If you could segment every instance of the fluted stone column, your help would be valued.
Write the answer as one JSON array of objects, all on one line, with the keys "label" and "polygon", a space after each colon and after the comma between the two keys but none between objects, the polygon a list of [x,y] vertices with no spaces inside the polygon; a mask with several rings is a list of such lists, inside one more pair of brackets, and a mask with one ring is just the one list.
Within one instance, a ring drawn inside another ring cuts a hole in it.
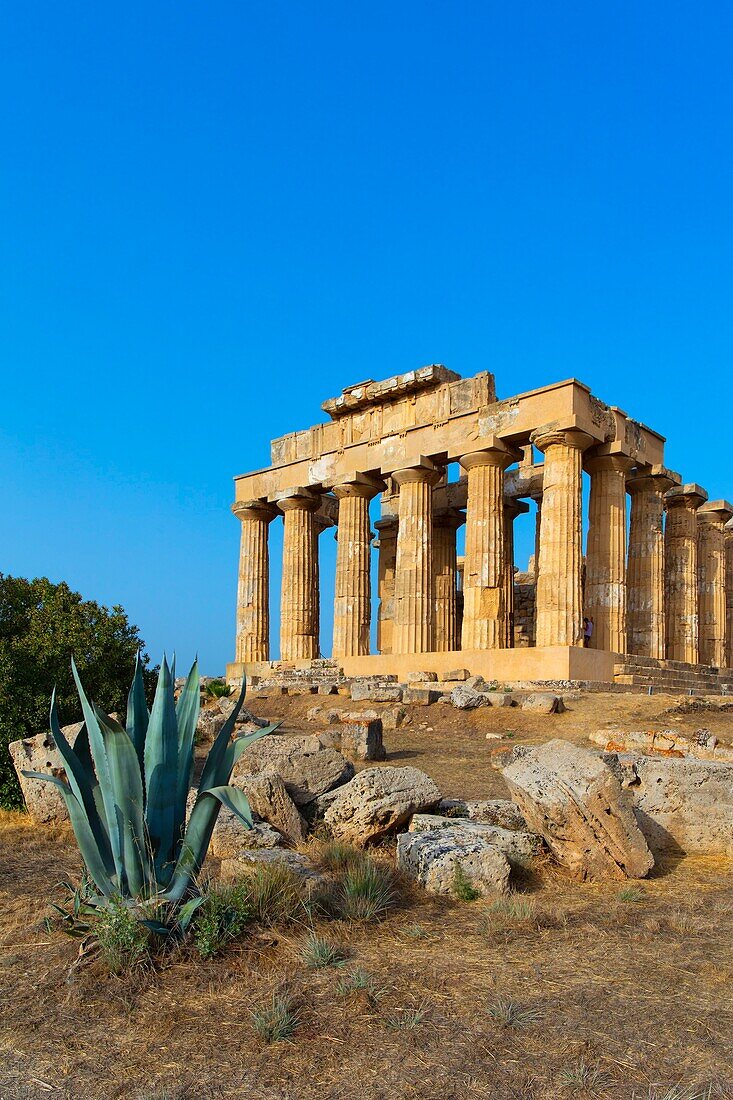
[{"label": "fluted stone column", "polygon": [[456,560],[457,582],[456,609],[456,625],[457,647],[460,647],[462,632],[464,605],[463,583],[465,562],[465,558],[459,555]]},{"label": "fluted stone column", "polygon": [[431,651],[433,638],[432,489],[443,473],[431,466],[421,466],[393,472],[392,477],[400,489],[395,579],[395,597],[392,653],[421,653]]},{"label": "fluted stone column", "polygon": [[662,467],[653,467],[645,471],[639,471],[626,481],[631,500],[627,570],[627,651],[632,654],[663,660],[666,650],[665,606],[664,494],[675,484],[680,482],[679,475]]},{"label": "fluted stone column", "polygon": [[726,658],[725,665],[728,669],[733,668],[733,518],[726,523],[724,530],[724,538],[726,558]]},{"label": "fluted stone column", "polygon": [[697,509],[707,498],[705,491],[695,484],[673,487],[665,495],[666,518],[665,535],[666,641],[666,655],[668,659],[695,664],[699,662],[699,613],[697,565]]},{"label": "fluted stone column", "polygon": [[371,533],[369,511],[369,501],[384,488],[383,483],[375,483],[365,478],[334,486],[334,494],[339,499],[338,536],[336,567],[333,638],[333,657],[338,658],[368,655],[371,617]]},{"label": "fluted stone column", "polygon": [[237,600],[235,659],[239,663],[251,663],[269,660],[269,558],[268,535],[269,524],[277,513],[275,508],[263,501],[254,500],[232,504],[232,511],[241,520],[241,532]]},{"label": "fluted stone column", "polygon": [[377,543],[378,555],[378,590],[379,600],[377,624],[377,647],[380,654],[393,653],[393,634],[396,556],[398,523],[396,519],[383,519],[374,523],[378,533]]},{"label": "fluted stone column", "polygon": [[726,556],[724,526],[733,516],[733,508],[724,500],[704,503],[697,511],[698,557],[699,643],[699,663],[721,668],[726,666]]},{"label": "fluted stone column", "polygon": [[505,647],[507,631],[505,597],[506,551],[505,547],[504,470],[517,456],[505,446],[497,446],[467,454],[460,458],[460,465],[467,470],[467,500],[465,554],[463,586],[464,604],[461,648],[465,650],[482,650]]},{"label": "fluted stone column", "polygon": [[626,477],[634,465],[630,458],[618,455],[592,455],[586,458],[585,467],[591,478],[584,600],[585,612],[592,620],[594,626],[591,644],[594,648],[615,653],[625,653],[627,648],[626,623]]},{"label": "fluted stone column", "polygon": [[[529,505],[520,500],[504,498],[505,547],[504,596],[506,631],[505,648],[513,648],[515,644],[514,637],[515,614],[514,601],[515,567],[514,542],[514,521],[519,514],[526,514],[529,510]],[[526,447],[525,451],[531,451],[532,447]]]},{"label": "fluted stone column", "polygon": [[457,628],[457,578],[456,531],[465,521],[465,515],[457,509],[448,509],[433,515],[433,579],[434,601],[434,628],[433,649],[437,652],[446,652],[456,650],[459,646]]},{"label": "fluted stone column", "polygon": [[533,432],[532,443],[545,454],[540,536],[540,552],[536,594],[536,646],[582,646],[582,452],[594,442],[590,436],[574,428]]},{"label": "fluted stone column", "polygon": [[278,499],[278,506],[284,514],[284,522],[280,644],[282,660],[316,659],[319,651],[318,627],[319,617],[317,602],[318,596],[317,528],[313,516],[319,505],[318,496],[303,493]]}]

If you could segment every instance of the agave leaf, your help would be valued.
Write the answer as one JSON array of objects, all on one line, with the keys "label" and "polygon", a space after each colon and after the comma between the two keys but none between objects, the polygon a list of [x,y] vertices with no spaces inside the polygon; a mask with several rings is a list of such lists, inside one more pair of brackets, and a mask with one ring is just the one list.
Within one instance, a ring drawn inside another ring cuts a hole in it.
[{"label": "agave leaf", "polygon": [[143,809],[144,799],[142,778],[136,748],[124,727],[95,707],[96,716],[103,733],[117,815],[121,851],[123,857],[127,889],[132,895],[139,896],[154,886],[155,878],[149,863],[148,846]]},{"label": "agave leaf", "polygon": [[203,864],[217,819],[221,803],[225,804],[247,825],[251,827],[251,812],[245,795],[237,789],[225,786],[220,786],[206,791],[199,790],[199,795],[193,807],[179,857],[168,888],[162,897],[171,902],[180,901]]},{"label": "agave leaf", "polygon": [[[83,807],[101,859],[105,867],[107,876],[112,880],[117,876],[104,814],[104,809],[95,796],[95,791],[99,791],[99,786],[92,762],[85,725],[77,736],[73,750],[60,726],[55,688],[53,689],[49,720],[51,731],[56,745],[63,762],[68,783],[76,799]],[[86,748],[86,757],[77,753],[76,747],[80,742],[80,738],[82,731],[85,735],[79,747]]]},{"label": "agave leaf", "polygon": [[112,869],[110,873],[114,876],[114,869],[103,801],[100,786],[95,771],[90,749],[87,729],[85,722],[76,737],[73,748],[75,753],[87,776],[90,786],[95,807],[97,811],[99,827],[102,832],[109,854],[109,858]]},{"label": "agave leaf", "polygon": [[146,813],[148,832],[155,860],[156,877],[161,882],[166,881],[172,871],[176,856],[176,849],[183,823],[176,821],[177,791],[176,781],[178,762],[178,738],[173,686],[167,661],[163,658],[146,737],[144,755],[146,794]]},{"label": "agave leaf", "polygon": [[198,908],[205,900],[205,896],[199,896],[190,899],[179,908],[177,916],[178,923],[182,932],[185,933],[189,926],[192,918]]},{"label": "agave leaf", "polygon": [[25,777],[53,783],[59,788],[66,804],[74,834],[83,859],[89,873],[96,886],[103,895],[110,896],[117,890],[117,884],[111,881],[99,852],[94,836],[82,804],[76,797],[68,784],[58,777],[33,771],[22,771]]},{"label": "agave leaf", "polygon": [[[251,734],[243,735],[235,739],[227,748],[225,762],[228,766],[228,774],[226,774],[226,780],[230,778],[232,770],[246,748],[254,742],[267,735],[273,732],[282,725],[282,721],[278,721]],[[223,771],[227,771],[224,767]]]},{"label": "agave leaf", "polygon": [[229,762],[232,754],[228,751],[231,747],[231,736],[243,704],[246,692],[246,678],[245,678],[237,701],[232,712],[217,736],[208,754],[203,770],[199,787],[200,793],[228,782],[233,764]]},{"label": "agave leaf", "polygon": [[171,929],[166,925],[159,921],[154,919],[142,919],[138,922],[153,932],[163,938],[169,937],[171,933]]},{"label": "agave leaf", "polygon": [[89,740],[89,744],[101,792],[108,835],[118,882],[123,883],[123,866],[120,848],[116,814],[109,769],[103,735],[93,709],[83,688],[75,662],[72,657],[72,671],[81,703]]},{"label": "agave leaf", "polygon": [[145,741],[149,720],[149,714],[147,706],[142,665],[139,651],[136,657],[134,678],[128,695],[126,727],[137,753],[142,775],[144,768],[144,751]]},{"label": "agave leaf", "polygon": [[182,828],[185,824],[186,803],[194,766],[194,742],[200,707],[200,680],[197,660],[195,660],[188,675],[185,685],[176,705],[176,716],[178,727],[178,760],[176,818],[180,823]]}]

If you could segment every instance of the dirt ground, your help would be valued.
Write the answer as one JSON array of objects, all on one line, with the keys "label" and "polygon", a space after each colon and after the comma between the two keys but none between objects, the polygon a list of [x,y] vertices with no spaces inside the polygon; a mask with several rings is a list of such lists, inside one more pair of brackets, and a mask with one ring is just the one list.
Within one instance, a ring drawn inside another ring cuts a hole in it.
[{"label": "dirt ground", "polygon": [[[730,861],[693,856],[659,865],[632,900],[621,900],[619,886],[571,883],[549,865],[521,885],[521,912],[498,910],[487,901],[463,902],[434,898],[405,886],[403,902],[383,923],[361,926],[332,923],[325,930],[348,948],[347,967],[310,971],[299,956],[305,928],[247,935],[209,963],[182,948],[159,969],[131,978],[112,978],[96,963],[70,970],[78,950],[74,941],[43,926],[56,883],[79,875],[79,858],[67,831],[34,828],[22,814],[0,814],[0,1100],[56,1096],[79,1100],[175,1100],[252,1097],[256,1100],[363,1100],[574,1097],[683,1099],[733,1097],[733,954],[731,947],[733,884]],[[542,717],[511,709],[458,712],[447,706],[413,707],[409,727],[385,734],[390,762],[417,765],[435,778],[446,797],[495,797],[503,794],[501,777],[489,765],[486,732],[509,732],[520,744],[561,736],[584,744],[587,732],[598,728],[712,730],[724,741],[733,742],[733,712],[664,713],[679,701],[666,696],[588,695],[569,703],[566,714]],[[250,1011],[286,988],[300,1005],[300,1023],[292,1041],[266,1045],[254,1033]],[[302,697],[257,701],[254,712],[284,720],[286,733],[320,728],[303,717],[315,703],[360,709],[347,700]],[[370,974],[377,994],[339,992],[339,981],[356,966]],[[521,1014],[512,1026],[498,1018],[509,1000]]]}]

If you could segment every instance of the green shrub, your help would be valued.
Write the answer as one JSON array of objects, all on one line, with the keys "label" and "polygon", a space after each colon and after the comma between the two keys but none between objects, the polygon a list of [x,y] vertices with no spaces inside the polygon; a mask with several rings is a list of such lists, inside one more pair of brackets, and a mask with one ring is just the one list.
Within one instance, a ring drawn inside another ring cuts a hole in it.
[{"label": "green shrub", "polygon": [[126,974],[143,967],[151,962],[151,932],[120,900],[114,899],[107,907],[100,911],[92,926],[92,934],[97,941],[103,958],[110,972],[116,974]]},{"label": "green shrub", "polygon": [[457,864],[455,868],[452,887],[454,896],[459,900],[470,902],[477,900],[481,896],[480,891],[473,886],[461,864]]},{"label": "green shrub", "polygon": [[202,958],[210,958],[221,952],[228,942],[240,936],[253,918],[252,904],[245,882],[232,885],[212,887],[207,893],[204,901],[196,914],[194,932],[194,942],[197,950]]},{"label": "green shrub", "polygon": [[374,980],[367,972],[360,968],[356,968],[348,974],[343,976],[336,985],[337,992],[341,995],[347,995],[354,992],[364,992],[368,996],[370,1000],[374,1001],[380,996],[383,991],[378,989]]},{"label": "green shrub", "polygon": [[228,698],[232,693],[234,689],[223,680],[219,679],[214,679],[207,684],[205,690],[207,697],[212,698]]}]

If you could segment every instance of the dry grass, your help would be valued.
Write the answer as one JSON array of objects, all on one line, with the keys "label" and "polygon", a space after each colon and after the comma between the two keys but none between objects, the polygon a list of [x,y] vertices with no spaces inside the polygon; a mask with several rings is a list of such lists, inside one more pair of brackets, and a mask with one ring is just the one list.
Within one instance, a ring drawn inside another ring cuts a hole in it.
[{"label": "dry grass", "polygon": [[[110,977],[98,959],[71,969],[79,945],[59,933],[47,934],[43,921],[56,882],[78,877],[79,859],[65,830],[36,830],[17,814],[0,816],[0,1094],[1,1100],[58,1095],[73,1100],[144,1100],[167,1095],[178,1100],[225,1100],[250,1096],[265,1100],[443,1100],[547,1100],[591,1096],[609,1100],[705,1097],[733,1100],[733,1031],[731,925],[733,886],[730,862],[693,857],[664,866],[643,884],[643,902],[620,901],[618,885],[573,884],[548,867],[521,892],[499,902],[436,899],[401,886],[402,902],[375,924],[314,919],[314,935],[337,938],[349,958],[346,966],[309,967],[302,956],[305,928],[253,925],[214,959],[203,961],[192,948],[175,951],[154,971],[131,977]],[[463,726],[446,772],[449,732],[409,730],[410,750],[399,748],[400,731],[390,734],[390,748],[435,775],[447,795],[463,793],[478,796],[502,795],[497,772],[484,784],[472,762],[487,751],[483,735],[461,716]],[[286,1042],[259,1036],[255,1015],[277,1005],[281,997],[297,1018]]]}]

